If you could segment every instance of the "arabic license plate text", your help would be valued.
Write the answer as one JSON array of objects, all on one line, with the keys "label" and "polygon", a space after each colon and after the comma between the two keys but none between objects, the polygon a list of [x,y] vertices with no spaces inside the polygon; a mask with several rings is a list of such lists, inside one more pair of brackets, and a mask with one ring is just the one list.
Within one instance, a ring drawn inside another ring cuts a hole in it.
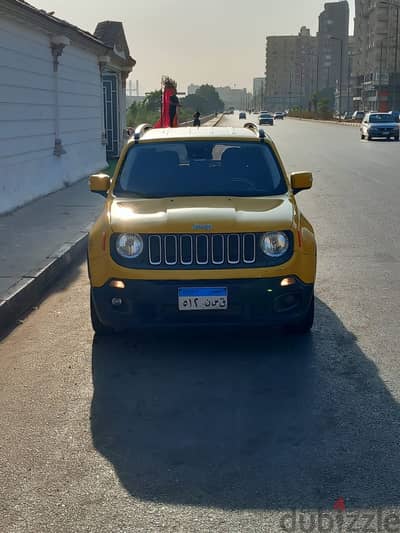
[{"label": "arabic license plate text", "polygon": [[209,288],[204,287],[200,288],[178,288],[178,307],[180,311],[209,311],[226,310],[228,307],[228,299],[227,288]]}]

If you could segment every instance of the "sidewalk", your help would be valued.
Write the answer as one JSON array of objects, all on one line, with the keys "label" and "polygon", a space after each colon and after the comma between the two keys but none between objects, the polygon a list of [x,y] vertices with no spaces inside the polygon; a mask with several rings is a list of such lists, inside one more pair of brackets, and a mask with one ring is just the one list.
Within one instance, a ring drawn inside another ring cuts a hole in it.
[{"label": "sidewalk", "polygon": [[[48,288],[63,274],[70,268],[72,263],[83,257],[86,250],[88,230],[97,217],[104,203],[104,198],[89,191],[88,180],[84,179],[65,189],[58,191],[31,203],[9,214],[0,216],[0,332],[17,321],[20,316],[31,309],[40,299]],[[203,125],[216,126],[223,116],[214,119]]]},{"label": "sidewalk", "polygon": [[56,192],[33,202],[7,215],[0,216],[0,329],[14,321],[40,298],[40,292],[44,291],[65,269],[85,248],[88,228],[97,216],[105,199],[89,191],[87,178],[69,187]]}]

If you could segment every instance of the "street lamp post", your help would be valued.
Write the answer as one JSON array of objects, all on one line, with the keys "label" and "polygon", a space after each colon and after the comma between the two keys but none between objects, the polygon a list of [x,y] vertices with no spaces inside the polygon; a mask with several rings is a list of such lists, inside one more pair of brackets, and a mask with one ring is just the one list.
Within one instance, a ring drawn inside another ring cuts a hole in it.
[{"label": "street lamp post", "polygon": [[332,40],[338,41],[340,44],[340,66],[339,87],[339,120],[341,120],[342,112],[342,92],[343,70],[343,39],[338,37],[330,36],[329,38]]}]

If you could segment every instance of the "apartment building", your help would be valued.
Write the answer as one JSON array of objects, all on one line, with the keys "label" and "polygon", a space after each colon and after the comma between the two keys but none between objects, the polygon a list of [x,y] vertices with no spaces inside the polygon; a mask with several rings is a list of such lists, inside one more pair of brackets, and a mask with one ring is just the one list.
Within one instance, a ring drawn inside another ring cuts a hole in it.
[{"label": "apartment building", "polygon": [[264,108],[264,104],[265,82],[265,78],[263,77],[256,77],[258,78],[253,78],[253,106],[256,110],[260,111]]},{"label": "apartment building", "polygon": [[346,96],[347,90],[348,68],[349,36],[349,6],[347,0],[343,1],[325,3],[324,9],[319,16],[318,43],[318,92],[330,101],[330,107],[334,108],[335,97],[335,93],[342,96],[341,103],[337,103],[338,110],[345,110],[347,102]]},{"label": "apartment building", "polygon": [[353,65],[353,102],[355,109],[387,111],[393,109],[400,109],[399,43],[399,20],[400,0],[355,0],[355,19]]},{"label": "apartment building", "polygon": [[316,37],[311,36],[309,29],[303,26],[297,36],[268,36],[266,46],[266,70],[265,93],[265,103],[267,108],[272,111],[300,107],[306,109],[311,107],[311,98],[316,89],[317,70],[316,72],[317,44]]}]

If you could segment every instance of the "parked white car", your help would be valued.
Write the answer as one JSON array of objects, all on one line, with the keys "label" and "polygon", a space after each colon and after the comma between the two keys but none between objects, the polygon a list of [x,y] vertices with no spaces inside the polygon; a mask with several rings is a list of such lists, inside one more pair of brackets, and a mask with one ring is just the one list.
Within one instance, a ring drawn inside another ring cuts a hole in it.
[{"label": "parked white car", "polygon": [[380,113],[374,112],[372,113],[367,113],[364,118],[360,126],[361,138],[371,140],[374,138],[385,138],[389,141],[392,137],[395,141],[399,141],[399,135],[400,133],[398,120],[390,113]]}]

